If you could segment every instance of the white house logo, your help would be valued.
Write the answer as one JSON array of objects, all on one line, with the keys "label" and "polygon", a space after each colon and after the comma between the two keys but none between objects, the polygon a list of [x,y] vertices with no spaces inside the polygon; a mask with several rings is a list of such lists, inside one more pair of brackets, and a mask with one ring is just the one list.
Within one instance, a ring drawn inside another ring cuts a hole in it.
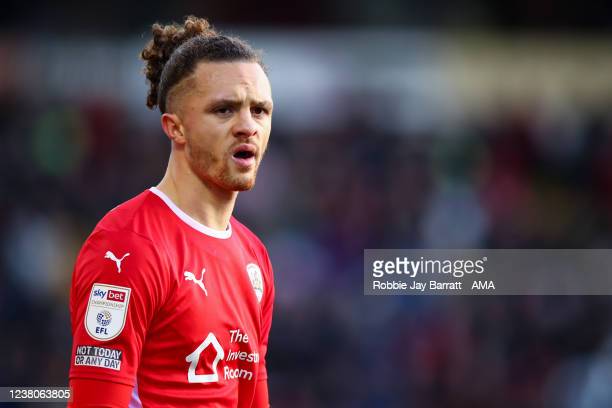
[{"label": "white house logo", "polygon": [[[189,383],[212,383],[220,381],[219,368],[219,363],[223,361],[223,380],[243,379],[250,381],[254,379],[254,371],[248,367],[256,368],[260,361],[260,357],[255,344],[250,343],[250,338],[247,333],[239,328],[229,329],[229,345],[227,349],[227,355],[219,341],[213,332],[210,332],[201,344],[191,353],[185,357],[185,361],[189,364],[187,378]],[[213,350],[215,353],[215,357],[211,364]],[[212,350],[204,352],[210,347]]]},{"label": "white house logo", "polygon": [[129,253],[125,253],[122,257],[118,259],[111,251],[107,251],[104,257],[106,259],[110,259],[110,260],[115,262],[117,267],[118,273],[121,273],[121,264],[124,258],[125,258],[131,254]]},{"label": "white house logo", "polygon": [[112,320],[112,316],[110,312],[106,310],[104,310],[97,314],[97,319],[96,319],[99,324],[104,327],[108,326],[111,322]]},{"label": "white house logo", "polygon": [[192,281],[202,289],[206,296],[208,296],[208,294],[203,282],[204,274],[207,271],[204,267],[201,272],[201,276],[199,280],[198,280],[192,272],[188,271],[184,271],[184,276],[186,281]]},{"label": "white house logo", "polygon": [[86,311],[84,324],[88,335],[94,339],[102,341],[110,340],[118,336],[124,328],[129,304],[131,289],[129,288],[97,283],[94,283],[92,287],[89,300]]},{"label": "white house logo", "polygon": [[262,275],[260,269],[255,263],[250,263],[246,266],[246,270],[256,296],[260,303],[263,295],[263,282]]},{"label": "white house logo", "polygon": [[[214,334],[215,333],[210,332],[203,342],[191,353],[185,358],[186,362],[190,363],[188,370],[188,383],[210,383],[219,381],[219,376],[217,370],[217,365],[225,356],[224,350]],[[209,346],[212,346],[216,353],[216,356],[211,366],[212,372],[205,374],[197,374],[196,369],[199,362],[201,353]]]}]

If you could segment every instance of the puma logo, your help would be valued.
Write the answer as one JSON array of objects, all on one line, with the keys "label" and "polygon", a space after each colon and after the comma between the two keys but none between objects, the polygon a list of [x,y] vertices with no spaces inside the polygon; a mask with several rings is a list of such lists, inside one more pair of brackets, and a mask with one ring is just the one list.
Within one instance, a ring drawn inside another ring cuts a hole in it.
[{"label": "puma logo", "polygon": [[196,279],[194,274],[192,272],[186,271],[184,272],[184,276],[186,281],[192,281],[201,288],[204,292],[207,297],[208,295],[207,291],[203,283],[203,280],[204,274],[206,270],[204,267],[201,272],[201,278],[198,280]]},{"label": "puma logo", "polygon": [[107,251],[104,258],[109,259],[115,262],[118,270],[118,273],[121,273],[121,263],[125,257],[129,256],[131,254],[129,253],[124,254],[119,260],[111,251]]}]

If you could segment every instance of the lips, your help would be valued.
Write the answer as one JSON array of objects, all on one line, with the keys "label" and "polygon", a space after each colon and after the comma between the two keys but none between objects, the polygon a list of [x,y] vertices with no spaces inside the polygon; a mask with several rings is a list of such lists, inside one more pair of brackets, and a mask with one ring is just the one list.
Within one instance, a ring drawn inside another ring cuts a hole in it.
[{"label": "lips", "polygon": [[243,143],[235,147],[232,151],[232,159],[239,167],[244,168],[249,168],[255,164],[257,149],[255,145]]},{"label": "lips", "polygon": [[244,143],[239,145],[233,149],[232,154],[234,157],[243,158],[247,158],[254,157],[257,150],[255,146],[251,144],[248,144]]}]

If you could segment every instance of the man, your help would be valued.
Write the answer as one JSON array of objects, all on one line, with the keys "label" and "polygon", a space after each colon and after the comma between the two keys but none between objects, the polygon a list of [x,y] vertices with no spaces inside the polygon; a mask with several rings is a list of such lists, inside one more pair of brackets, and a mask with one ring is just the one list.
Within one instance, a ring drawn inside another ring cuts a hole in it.
[{"label": "man", "polygon": [[181,25],[153,25],[153,38],[142,52],[150,87],[147,104],[151,108],[159,106],[163,130],[173,145],[166,173],[159,184],[112,210],[101,220],[83,246],[75,265],[70,300],[73,340],[70,377],[75,406],[118,407],[134,406],[157,407],[269,407],[265,361],[274,294],[272,270],[265,247],[250,231],[231,216],[238,193],[253,187],[258,167],[266,149],[271,127],[272,104],[271,89],[259,55],[244,41],[215,33],[206,20],[191,16]]}]

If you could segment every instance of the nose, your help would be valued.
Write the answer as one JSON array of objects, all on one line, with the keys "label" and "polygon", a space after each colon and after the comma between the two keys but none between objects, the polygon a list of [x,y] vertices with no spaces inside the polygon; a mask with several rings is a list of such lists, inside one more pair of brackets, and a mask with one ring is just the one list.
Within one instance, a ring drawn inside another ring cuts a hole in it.
[{"label": "nose", "polygon": [[245,111],[241,111],[241,113],[238,117],[236,122],[232,130],[235,137],[239,137],[246,138],[251,137],[257,135],[258,129],[257,123],[253,118],[249,109]]}]

